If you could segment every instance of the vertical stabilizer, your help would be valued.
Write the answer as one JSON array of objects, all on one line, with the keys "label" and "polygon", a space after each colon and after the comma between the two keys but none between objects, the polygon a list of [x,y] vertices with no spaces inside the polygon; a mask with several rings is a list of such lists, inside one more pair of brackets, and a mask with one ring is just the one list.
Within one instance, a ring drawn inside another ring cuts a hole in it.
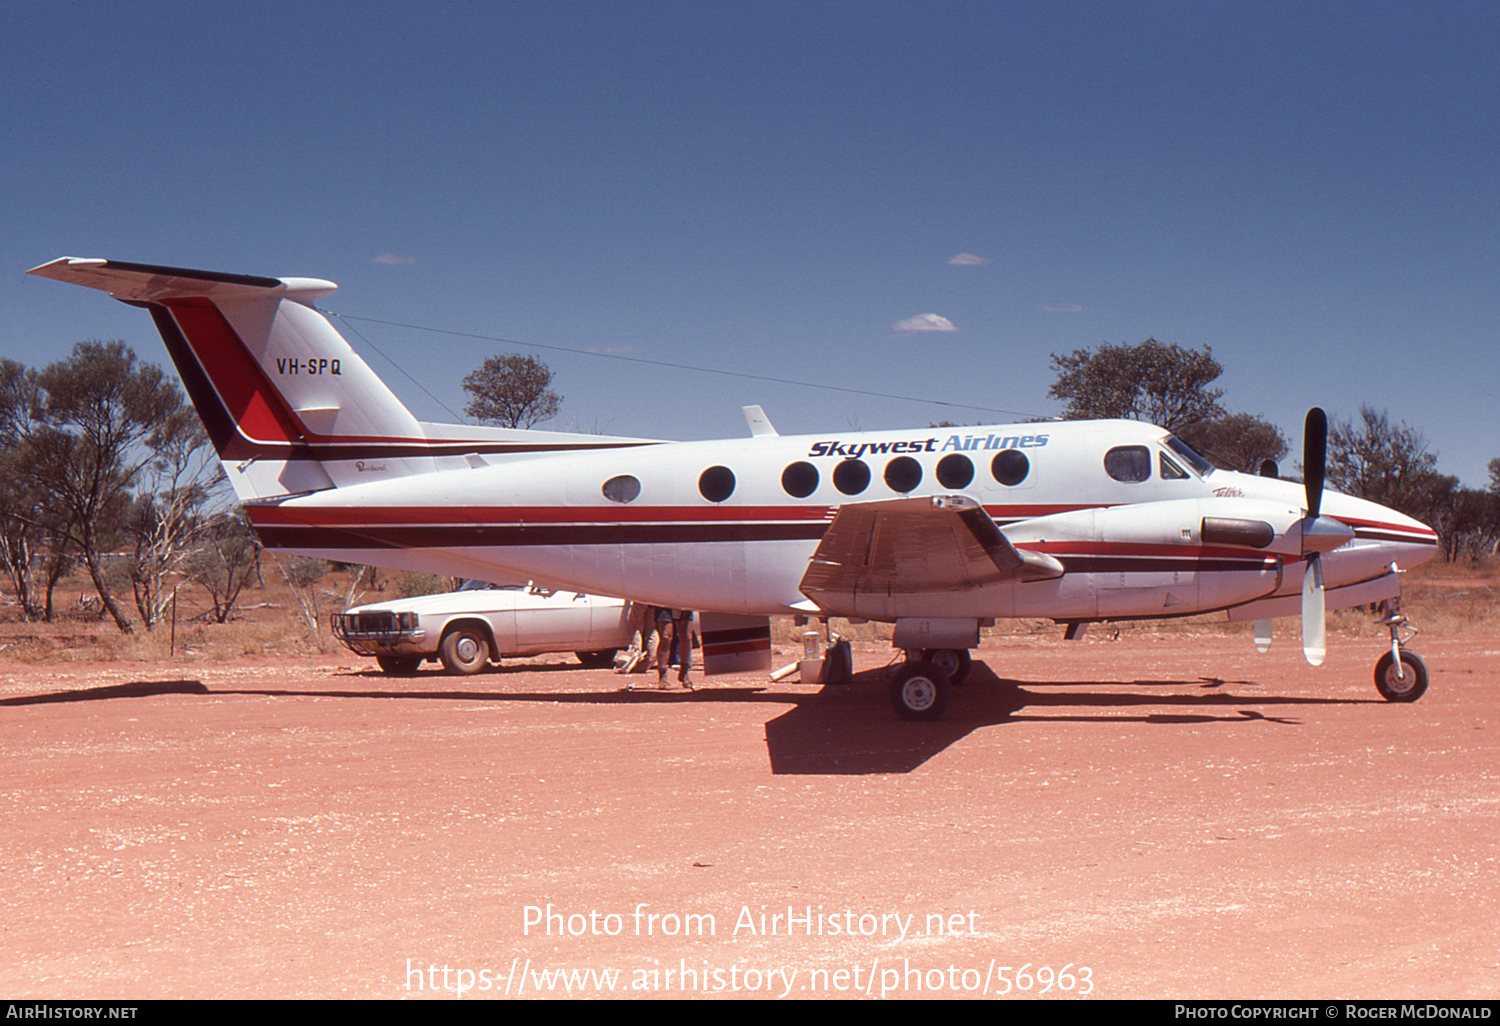
[{"label": "vertical stabilizer", "polygon": [[121,301],[148,308],[241,501],[265,499],[430,471],[434,467],[431,447],[422,426],[311,302],[337,289],[333,283],[315,279],[257,277],[91,259],[60,258],[28,273],[102,290]]}]

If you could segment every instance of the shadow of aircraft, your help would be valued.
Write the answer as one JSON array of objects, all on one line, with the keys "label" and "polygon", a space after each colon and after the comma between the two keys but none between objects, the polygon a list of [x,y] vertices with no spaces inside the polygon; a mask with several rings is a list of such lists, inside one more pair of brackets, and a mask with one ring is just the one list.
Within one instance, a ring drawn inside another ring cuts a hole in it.
[{"label": "shadow of aircraft", "polygon": [[0,706],[17,706],[146,697],[169,694],[211,694],[208,688],[198,680],[176,680],[172,681],[140,681],[32,696],[18,696],[0,700]]},{"label": "shadow of aircraft", "polygon": [[[1258,695],[1250,699],[1220,690],[1227,684],[1253,687],[1255,682],[1198,678],[1194,680],[1138,680],[1116,684],[1148,689],[1142,694],[1082,690],[1116,682],[1088,681],[1044,682],[1047,691],[1031,691],[1024,682],[1000,678],[983,662],[975,662],[965,685],[955,688],[945,718],[931,722],[902,721],[889,709],[889,668],[881,667],[856,673],[850,682],[797,694],[754,686],[701,687],[695,691],[642,689],[577,692],[352,687],[333,689],[228,688],[211,690],[198,680],[140,681],[40,695],[0,699],[0,707],[147,697],[175,694],[303,698],[307,697],[500,703],[533,702],[561,705],[627,706],[720,703],[761,703],[785,709],[765,723],[765,739],[773,774],[906,774],[977,729],[1021,722],[1136,722],[1160,725],[1272,723],[1296,727],[1302,721],[1243,707],[1380,704],[1374,699],[1331,699]],[[1197,688],[1196,693],[1152,694],[1150,688]],[[1142,708],[1139,716],[1101,711]],[[434,673],[428,677],[433,683],[454,680]],[[423,683],[422,677],[405,677],[408,686]],[[1182,710],[1162,713],[1162,705]],[[360,672],[360,678],[385,676]]]},{"label": "shadow of aircraft", "polygon": [[[802,702],[765,725],[773,774],[868,774],[909,772],[976,729],[1020,722],[1135,722],[1164,725],[1212,723],[1241,724],[1261,721],[1296,727],[1300,720],[1266,714],[1243,706],[1367,704],[1376,700],[1256,696],[1252,698],[1204,689],[1231,683],[1211,678],[1192,680],[1140,680],[1120,683],[1125,686],[1199,688],[1198,694],[1125,694],[1097,691],[1031,691],[1020,681],[998,678],[986,664],[975,662],[964,685],[954,688],[944,719],[931,722],[909,722],[896,719],[886,698],[889,679],[885,668],[857,673],[850,685],[823,688],[815,702]],[[1165,706],[1184,708],[1181,713],[1145,712],[1138,716],[1060,712],[1065,709],[1122,709]],[[1100,687],[1101,681],[1045,682],[1047,688]],[[1249,686],[1252,681],[1231,682]]]}]

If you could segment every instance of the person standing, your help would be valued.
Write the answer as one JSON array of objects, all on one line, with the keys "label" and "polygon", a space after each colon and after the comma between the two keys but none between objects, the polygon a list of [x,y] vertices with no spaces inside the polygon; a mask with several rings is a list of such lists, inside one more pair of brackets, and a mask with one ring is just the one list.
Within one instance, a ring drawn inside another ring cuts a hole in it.
[{"label": "person standing", "polygon": [[655,615],[658,634],[657,663],[659,689],[669,689],[667,677],[673,654],[673,644],[676,640],[678,662],[678,681],[692,691],[689,673],[691,662],[691,625],[693,615],[691,611],[659,607]]},{"label": "person standing", "polygon": [[694,690],[689,675],[692,659],[693,637],[692,623],[694,614],[689,610],[675,610],[673,631],[676,643],[678,662],[678,681],[688,690]]}]

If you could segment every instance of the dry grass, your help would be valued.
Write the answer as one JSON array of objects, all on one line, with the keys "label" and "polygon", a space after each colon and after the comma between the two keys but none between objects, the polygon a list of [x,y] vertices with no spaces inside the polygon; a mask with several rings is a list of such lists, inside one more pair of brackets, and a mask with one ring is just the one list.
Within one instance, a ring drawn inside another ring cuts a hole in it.
[{"label": "dry grass", "polygon": [[[180,587],[175,633],[170,622],[129,635],[121,634],[107,618],[79,602],[92,597],[92,587],[83,575],[69,581],[58,592],[58,607],[65,610],[54,623],[28,623],[20,618],[9,596],[0,592],[0,658],[40,664],[76,661],[169,662],[221,661],[251,656],[284,657],[344,651],[328,630],[328,615],[352,604],[432,590],[447,580],[421,575],[380,572],[374,583],[346,569],[330,570],[299,595],[280,570],[279,557],[267,556],[263,584],[247,589],[228,624],[213,623],[208,598],[192,584]],[[1427,564],[1404,578],[1404,611],[1425,635],[1500,634],[1500,561],[1492,559],[1480,564]],[[1250,635],[1250,623],[1226,623],[1222,617],[1202,616],[1178,620],[1127,622],[1092,626],[1090,637]],[[828,629],[867,651],[889,646],[893,625],[877,623],[854,624],[834,617]],[[1386,635],[1366,609],[1349,609],[1329,614],[1329,632],[1355,637]],[[1061,635],[1060,628],[1046,619],[1003,620],[982,632],[988,638]],[[789,617],[773,619],[773,644],[780,655],[801,651],[803,633],[821,625],[797,625]],[[1283,633],[1297,628],[1290,623],[1277,626]],[[307,623],[315,614],[317,630]]]}]

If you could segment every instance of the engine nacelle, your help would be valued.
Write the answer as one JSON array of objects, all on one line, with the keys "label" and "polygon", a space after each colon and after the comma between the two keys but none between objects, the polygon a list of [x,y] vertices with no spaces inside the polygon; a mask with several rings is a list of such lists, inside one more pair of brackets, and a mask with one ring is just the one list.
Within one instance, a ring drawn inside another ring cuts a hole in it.
[{"label": "engine nacelle", "polygon": [[[1066,574],[1056,581],[1027,585],[1018,591],[1018,600],[1030,588],[1054,618],[1098,619],[1181,616],[1227,608],[1274,594],[1280,588],[1286,555],[1300,558],[1300,510],[1264,500],[1204,498],[1098,508],[1054,515],[1008,526],[1004,534],[1019,548],[1046,553],[1062,563]],[[1060,616],[1055,612],[1059,599],[1069,612]],[[1047,584],[1054,594],[1042,597]]]}]

